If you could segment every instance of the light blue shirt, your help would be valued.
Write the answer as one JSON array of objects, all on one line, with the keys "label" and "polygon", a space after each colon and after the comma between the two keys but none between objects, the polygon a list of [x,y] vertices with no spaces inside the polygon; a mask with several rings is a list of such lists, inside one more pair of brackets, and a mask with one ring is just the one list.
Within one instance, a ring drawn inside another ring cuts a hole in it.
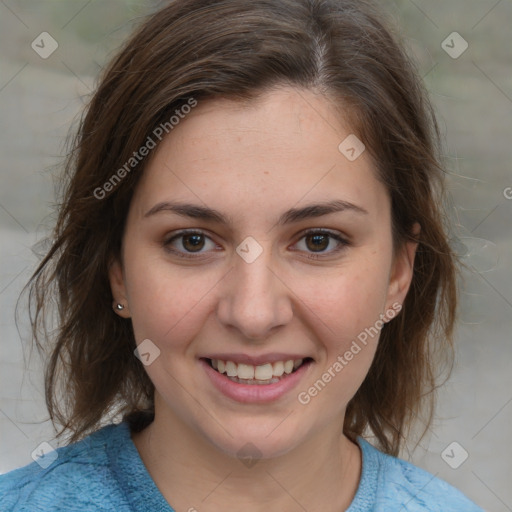
[{"label": "light blue shirt", "polygon": [[[45,470],[36,462],[0,476],[0,512],[82,511],[87,512],[101,511],[130,512],[174,512],[158,489],[147,471],[131,438],[128,424],[124,422],[117,425],[110,425],[102,428],[79,442],[57,449],[57,458]],[[445,482],[403,460],[382,453],[361,438],[357,438],[363,454],[361,480],[356,494],[347,512],[484,512],[471,502],[460,492]],[[201,511],[201,502],[193,496],[190,500],[190,507]]]}]

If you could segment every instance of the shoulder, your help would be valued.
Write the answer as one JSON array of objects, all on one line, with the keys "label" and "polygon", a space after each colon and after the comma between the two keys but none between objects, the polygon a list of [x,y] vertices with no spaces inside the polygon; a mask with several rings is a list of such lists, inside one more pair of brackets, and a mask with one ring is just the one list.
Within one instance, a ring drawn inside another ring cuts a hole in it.
[{"label": "shoulder", "polygon": [[111,443],[124,434],[122,425],[108,425],[78,442],[61,448],[45,456],[50,458],[42,464],[38,461],[0,476],[0,493],[2,505],[2,512],[19,512],[97,510],[104,510],[107,503],[115,503],[118,511],[122,510],[123,495],[116,489],[115,478],[111,471],[108,458],[107,444]]},{"label": "shoulder", "polygon": [[358,441],[363,453],[363,467],[366,461],[367,470],[373,475],[375,492],[374,498],[376,506],[375,511],[396,510],[398,505],[411,512],[458,512],[462,510],[466,512],[483,512],[483,510],[472,502],[461,492],[446,482],[404,460],[383,453],[359,437]]}]

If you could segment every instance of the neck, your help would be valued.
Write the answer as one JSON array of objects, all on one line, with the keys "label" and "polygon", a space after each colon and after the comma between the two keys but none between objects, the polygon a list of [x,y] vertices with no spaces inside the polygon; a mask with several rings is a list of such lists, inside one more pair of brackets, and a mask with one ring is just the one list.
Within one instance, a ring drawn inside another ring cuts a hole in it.
[{"label": "neck", "polygon": [[225,510],[237,502],[237,507],[249,512],[259,512],[271,510],[307,510],[311,512],[337,512],[348,508],[357,490],[361,472],[361,455],[358,447],[339,432],[339,428],[330,427],[318,432],[305,442],[282,455],[266,459],[241,460],[226,454],[175,418],[171,420],[156,414],[154,422],[141,432],[131,436],[148,471],[163,495],[170,505],[177,510],[214,512]]}]

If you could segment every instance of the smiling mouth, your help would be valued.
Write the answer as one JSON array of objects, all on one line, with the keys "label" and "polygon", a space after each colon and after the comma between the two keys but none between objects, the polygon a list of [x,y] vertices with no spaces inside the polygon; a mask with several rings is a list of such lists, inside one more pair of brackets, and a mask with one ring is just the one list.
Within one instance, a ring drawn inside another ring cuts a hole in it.
[{"label": "smiling mouth", "polygon": [[312,362],[312,358],[308,358],[282,361],[255,366],[250,364],[236,363],[232,361],[225,361],[218,359],[204,359],[214,370],[223,375],[233,382],[240,384],[257,385],[266,385],[279,382],[303,366]]}]

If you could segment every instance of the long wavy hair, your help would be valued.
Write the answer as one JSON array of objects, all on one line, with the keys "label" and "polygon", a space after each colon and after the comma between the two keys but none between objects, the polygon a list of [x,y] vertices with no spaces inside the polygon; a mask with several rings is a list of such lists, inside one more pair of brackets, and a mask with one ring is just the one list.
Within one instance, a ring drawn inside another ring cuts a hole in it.
[{"label": "long wavy hair", "polygon": [[[103,72],[95,92],[82,117],[65,166],[64,183],[52,245],[29,281],[31,322],[35,345],[46,355],[45,389],[47,405],[52,422],[74,442],[97,429],[106,418],[121,414],[138,431],[151,422],[154,412],[154,386],[133,351],[136,346],[131,322],[112,312],[113,299],[108,278],[109,262],[119,257],[125,222],[132,195],[150,157],[139,160],[112,187],[104,186],[161,125],[192,98],[199,102],[218,97],[242,100],[254,99],[273,86],[286,85],[318,91],[349,115],[350,128],[365,144],[373,160],[377,177],[385,184],[391,198],[393,238],[395,249],[411,239],[419,242],[411,285],[400,314],[383,327],[374,361],[365,380],[348,405],[343,430],[351,438],[365,433],[373,435],[382,451],[396,455],[414,419],[420,414],[427,427],[432,418],[439,354],[447,361],[453,358],[452,338],[456,307],[456,264],[449,242],[442,205],[444,172],[440,160],[440,137],[433,110],[416,71],[400,41],[370,2],[355,0],[174,0],[144,19]],[[416,239],[410,229],[416,221],[422,228]]]}]

